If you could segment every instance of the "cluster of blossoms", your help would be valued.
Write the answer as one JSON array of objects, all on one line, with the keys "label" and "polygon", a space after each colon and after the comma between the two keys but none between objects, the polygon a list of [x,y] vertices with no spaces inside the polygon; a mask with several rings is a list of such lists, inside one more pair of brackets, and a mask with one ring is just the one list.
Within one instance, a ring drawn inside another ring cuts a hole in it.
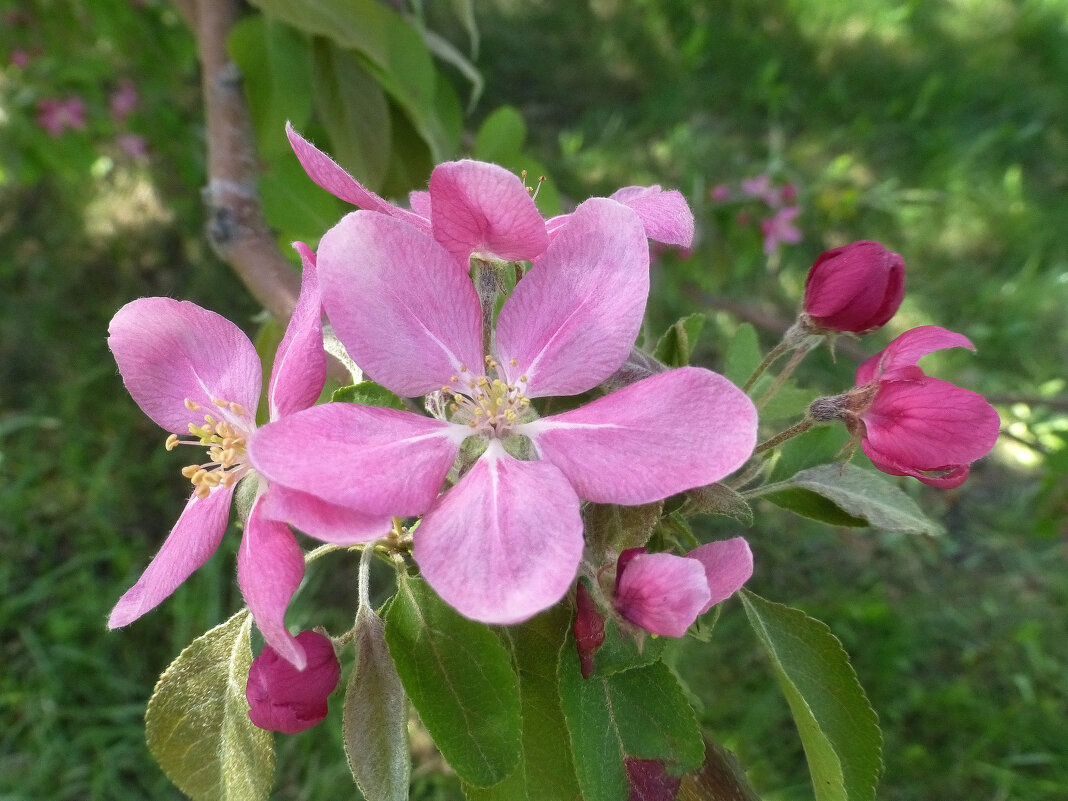
[{"label": "cluster of blossoms", "polygon": [[[256,423],[262,371],[254,346],[232,322],[190,303],[149,297],[126,304],[111,322],[109,343],[131,397],[167,432],[167,449],[190,444],[208,454],[182,471],[193,487],[188,504],[157,555],[112,611],[109,627],[125,626],[159,604],[216,550],[235,504],[244,528],[236,567],[239,586],[268,647],[254,662],[247,693],[256,726],[294,732],[320,721],[339,674],[332,643],[320,633],[289,634],[285,612],[304,575],[304,555],[290,526],[325,543],[366,546],[385,538],[411,557],[438,596],[468,618],[491,624],[518,624],[576,592],[575,634],[585,675],[602,637],[605,614],[631,629],[679,638],[706,611],[738,590],[753,573],[752,553],[742,537],[706,544],[682,556],[627,548],[608,565],[584,564],[583,502],[638,506],[719,481],[746,464],[756,447],[757,411],[747,393],[705,368],[649,366],[642,376],[625,369],[640,330],[649,288],[649,241],[686,249],[693,239],[693,216],[679,192],[637,186],[583,202],[572,213],[545,220],[521,179],[496,165],[467,160],[441,164],[405,209],[376,196],[290,128],[289,139],[305,171],[321,187],[358,207],[322,236],[317,252],[297,243],[304,270],[299,300],[274,359],[261,426]],[[997,416],[978,395],[923,376],[915,361],[931,349],[971,344],[961,336],[933,328],[910,331],[860,368],[855,390],[813,404],[810,422],[843,421],[880,470],[954,487],[997,435]],[[877,328],[893,315],[903,296],[903,262],[874,243],[860,243],[822,255],[810,273],[797,338]],[[318,400],[325,385],[324,314],[354,363],[372,380],[403,400],[402,409]]]},{"label": "cluster of blossoms", "polygon": [[[743,203],[751,206],[754,200],[764,206],[758,222],[765,254],[770,255],[776,252],[782,244],[795,244],[801,241],[802,235],[795,221],[801,212],[796,185],[789,183],[777,185],[768,174],[763,174],[740,181],[737,188],[724,184],[718,184],[709,191],[710,200],[718,204],[732,204]],[[746,226],[753,223],[753,212],[747,207],[743,207],[734,218],[739,225]]]}]

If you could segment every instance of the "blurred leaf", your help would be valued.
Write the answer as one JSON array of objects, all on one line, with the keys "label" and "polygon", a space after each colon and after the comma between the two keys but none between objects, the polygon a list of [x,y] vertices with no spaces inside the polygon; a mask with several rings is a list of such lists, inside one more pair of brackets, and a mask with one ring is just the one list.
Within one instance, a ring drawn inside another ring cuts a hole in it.
[{"label": "blurred leaf", "polygon": [[869,525],[889,531],[913,534],[939,535],[943,530],[940,525],[928,518],[914,501],[890,480],[880,475],[848,463],[820,465],[803,470],[788,479],[753,490],[747,495],[766,498],[779,505],[804,513],[788,505],[803,497],[796,490],[812,492],[830,501],[848,515],[866,520]]},{"label": "blurred leaf", "polygon": [[352,774],[362,794],[371,801],[404,801],[408,798],[411,767],[407,736],[407,707],[405,693],[386,643],[382,621],[371,607],[360,605],[355,624],[356,662],[348,682],[343,710],[343,726],[344,748]]},{"label": "blurred leaf", "polygon": [[484,119],[477,132],[473,149],[473,155],[480,160],[495,161],[500,158],[512,158],[520,153],[527,134],[526,124],[518,110],[508,105],[497,108]]},{"label": "blurred leaf", "polygon": [[758,796],[749,784],[747,776],[732,752],[706,737],[705,742],[705,760],[700,769],[686,774],[683,778],[677,801],[760,801]]},{"label": "blurred leaf", "polygon": [[386,639],[404,688],[443,756],[464,781],[484,788],[503,780],[519,762],[521,743],[519,682],[507,651],[488,626],[464,618],[440,599],[424,580],[402,577],[395,597],[386,614]]},{"label": "blurred leaf", "polygon": [[727,348],[722,374],[738,386],[742,386],[760,363],[763,357],[755,328],[750,323],[742,323],[737,329]]},{"label": "blurred leaf", "polygon": [[770,602],[743,589],[739,594],[752,627],[772,662],[773,669],[789,704],[805,750],[817,801],[865,801],[874,797],[881,766],[881,736],[876,717],[840,642],[822,622],[809,617],[799,610]]},{"label": "blurred leaf", "polygon": [[586,542],[603,565],[614,561],[623,550],[645,545],[661,515],[663,508],[663,500],[637,506],[623,506],[590,503],[583,509]]},{"label": "blurred leaf", "polygon": [[339,200],[313,183],[294,156],[288,154],[265,162],[260,173],[258,187],[265,215],[268,222],[286,246],[295,241],[303,241],[315,248],[322,234],[339,221],[345,207]]},{"label": "blurred leaf", "polygon": [[432,31],[425,28],[421,30],[424,42],[431,53],[442,61],[453,66],[471,85],[471,91],[467,106],[469,111],[475,107],[484,89],[484,80],[481,73],[468,58],[461,53],[446,39]]},{"label": "blurred leaf", "polygon": [[[798,387],[796,383],[791,378],[777,389],[771,399],[766,402],[760,412],[761,420],[781,420],[786,418],[803,416],[813,401],[821,394],[817,390]],[[753,387],[750,394],[755,398],[761,398],[774,379],[772,376],[765,374]]]},{"label": "blurred leaf", "polygon": [[251,615],[243,609],[227,621],[194,640],[163,673],[149,702],[146,714],[146,737],[149,749],[167,775],[181,791],[197,801],[255,801],[268,798],[273,780],[274,753],[271,733],[254,726],[248,716],[249,707],[244,692],[252,659],[250,643]]},{"label": "blurred leaf", "polygon": [[695,716],[671,671],[661,662],[605,676],[595,675],[588,679],[581,678],[574,638],[569,636],[561,652],[560,667],[560,699],[570,737],[575,766],[584,801],[625,801],[631,789],[625,765],[626,757],[664,761],[670,774],[677,776],[700,765],[704,756],[704,746]]},{"label": "blurred leaf", "polygon": [[312,86],[316,110],[330,138],[331,153],[340,165],[371,191],[380,190],[389,164],[391,129],[389,107],[382,87],[363,67],[360,60],[353,52],[340,48],[327,39],[317,37],[314,42]]},{"label": "blurred leaf", "polygon": [[751,526],[753,522],[753,511],[745,499],[741,494],[721,483],[713,483],[686,491],[687,504],[687,511],[731,517],[747,526]]},{"label": "blurred leaf", "polygon": [[518,671],[523,725],[521,758],[518,767],[502,782],[485,789],[464,785],[464,793],[469,801],[573,801],[579,794],[565,724],[559,702],[558,665],[561,646],[566,640],[570,620],[569,607],[565,604],[558,605],[523,624],[503,629],[502,634],[510,646],[514,662]]},{"label": "blurred leaf", "polygon": [[680,367],[689,365],[694,348],[697,342],[707,317],[701,313],[695,313],[676,321],[660,338],[652,355],[669,367]]},{"label": "blurred leaf", "polygon": [[358,384],[339,388],[332,395],[331,402],[341,402],[403,410],[406,408],[402,400],[389,390],[374,382],[368,380]]},{"label": "blurred leaf", "polygon": [[311,98],[308,90],[313,84],[308,40],[292,27],[272,17],[253,15],[240,20],[233,29],[227,43],[228,54],[241,70],[242,85],[250,110],[260,156],[268,160],[289,155],[290,147],[285,134],[285,125],[288,120],[298,129],[303,128],[311,115]]}]

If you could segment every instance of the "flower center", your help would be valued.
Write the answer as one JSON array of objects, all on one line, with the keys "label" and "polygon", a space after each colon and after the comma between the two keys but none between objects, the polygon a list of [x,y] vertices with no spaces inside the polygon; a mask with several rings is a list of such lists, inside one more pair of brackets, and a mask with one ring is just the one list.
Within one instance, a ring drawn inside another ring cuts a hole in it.
[{"label": "flower center", "polygon": [[[211,401],[219,408],[221,420],[210,414],[204,414],[204,425],[189,424],[188,429],[192,439],[183,439],[173,433],[167,438],[165,447],[170,451],[180,445],[198,445],[207,449],[208,461],[204,463],[188,465],[180,471],[195,487],[194,494],[201,499],[207,497],[214,488],[220,486],[230,487],[237,483],[251,468],[245,462],[248,433],[254,429],[255,423],[245,408],[240,404],[216,398]],[[184,405],[191,411],[197,411],[201,408],[199,404],[187,398]]]},{"label": "flower center", "polygon": [[[485,359],[486,367],[485,374],[475,375],[465,366],[461,366],[460,375],[451,376],[450,384],[442,388],[443,395],[451,398],[448,408],[454,421],[467,424],[475,432],[494,438],[503,438],[509,434],[513,426],[528,419],[534,414],[530,407],[530,400],[524,396],[521,386],[509,384],[499,377],[498,364],[492,356],[487,355]],[[520,381],[524,386],[528,379],[525,375],[520,377]]]}]

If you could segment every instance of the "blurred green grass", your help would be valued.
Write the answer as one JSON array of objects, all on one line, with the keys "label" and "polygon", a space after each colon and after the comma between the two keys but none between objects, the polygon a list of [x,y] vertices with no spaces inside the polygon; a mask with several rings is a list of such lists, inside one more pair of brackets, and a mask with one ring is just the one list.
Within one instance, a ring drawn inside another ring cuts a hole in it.
[{"label": "blurred green grass", "polygon": [[[524,111],[535,151],[564,195],[577,199],[637,182],[681,187],[695,207],[701,238],[689,259],[666,253],[657,261],[650,332],[707,305],[714,311],[700,354],[714,368],[742,313],[764,322],[763,343],[773,345],[775,320],[789,320],[807,267],[820,250],[858,238],[877,238],[904,255],[909,266],[909,298],[894,328],[859,344],[869,354],[904,327],[933,322],[968,334],[979,353],[939,359],[939,375],[997,397],[1007,428],[1025,444],[1001,447],[959,492],[940,493],[904,484],[948,529],[941,540],[912,540],[879,532],[828,530],[762,507],[750,536],[758,556],[754,591],[821,617],[843,639],[887,735],[883,798],[1059,799],[1068,795],[1068,597],[1064,545],[1068,492],[1064,376],[1068,355],[1068,0],[881,0],[508,2],[481,8],[482,59],[488,87],[479,114],[507,102]],[[178,798],[143,747],[143,708],[158,674],[189,640],[237,608],[232,538],[172,599],[125,631],[105,631],[106,612],[147,562],[184,503],[183,483],[158,431],[125,395],[104,341],[110,315],[132,297],[160,294],[195,300],[255,331],[255,309],[240,286],[203,246],[197,192],[203,181],[196,77],[189,40],[162,3],[141,12],[117,0],[95,6],[96,35],[86,42],[53,3],[39,0],[37,36],[57,50],[56,83],[133,73],[154,113],[141,121],[153,154],[147,167],[105,162],[80,138],[16,152],[10,143],[34,133],[9,67],[0,85],[11,137],[0,149],[0,719],[0,800]],[[811,798],[797,734],[737,606],[726,608],[710,643],[679,647],[673,658],[701,702],[708,729],[738,753],[767,800]],[[757,234],[707,202],[710,187],[765,172],[799,187],[805,238],[767,266]],[[280,739],[278,799],[354,798],[333,720],[304,735]],[[293,619],[328,606],[341,622],[353,607],[351,575],[313,572]],[[855,360],[818,354],[801,379],[833,392],[849,383]],[[455,783],[433,770],[419,777],[417,798],[459,798]],[[712,520],[708,534],[731,531]]]}]

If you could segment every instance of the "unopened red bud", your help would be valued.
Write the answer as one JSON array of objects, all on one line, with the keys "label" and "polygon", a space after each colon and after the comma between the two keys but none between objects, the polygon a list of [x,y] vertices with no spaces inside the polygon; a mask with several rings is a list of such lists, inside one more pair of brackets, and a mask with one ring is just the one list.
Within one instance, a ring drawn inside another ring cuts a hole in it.
[{"label": "unopened red bud", "polygon": [[297,669],[269,646],[254,660],[250,668],[246,691],[246,697],[250,705],[249,716],[253,724],[263,729],[290,734],[301,732],[321,722],[328,713],[328,697],[337,686],[340,676],[340,666],[330,639],[314,631],[305,631],[296,636],[297,642],[303,647],[307,657],[307,667],[302,671]]},{"label": "unopened red bud", "polygon": [[805,284],[804,310],[816,330],[864,333],[881,327],[894,316],[903,299],[905,282],[905,265],[901,256],[872,241],[860,241],[820,254],[810,270]]},{"label": "unopened red bud", "polygon": [[584,584],[581,580],[577,585],[576,596],[577,615],[572,628],[580,661],[580,671],[583,678],[588,679],[594,672],[594,655],[604,642],[605,636],[605,621]]}]

